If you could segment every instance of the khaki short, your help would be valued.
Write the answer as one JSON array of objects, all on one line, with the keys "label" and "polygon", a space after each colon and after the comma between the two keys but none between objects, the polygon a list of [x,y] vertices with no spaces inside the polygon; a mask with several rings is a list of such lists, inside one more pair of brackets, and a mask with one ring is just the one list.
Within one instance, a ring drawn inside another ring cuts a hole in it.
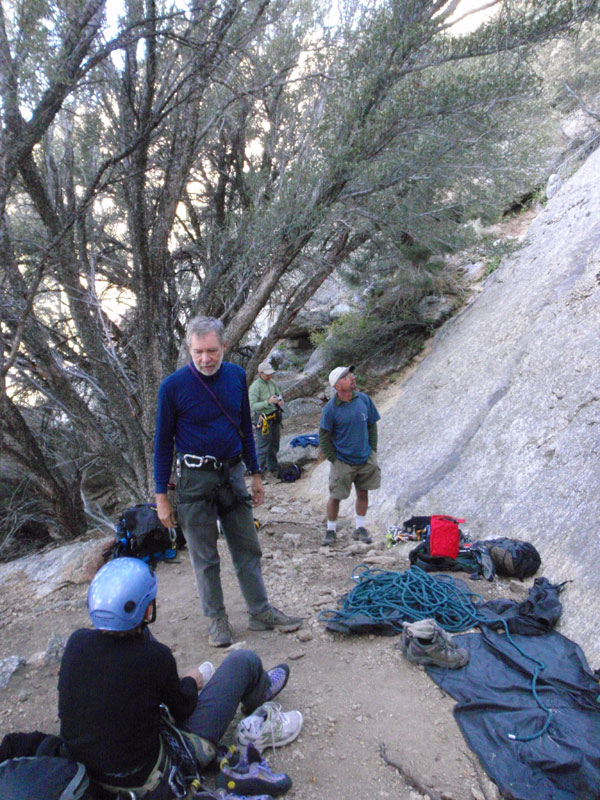
[{"label": "khaki short", "polygon": [[380,488],[381,478],[381,472],[377,460],[376,453],[372,451],[367,461],[358,465],[351,465],[337,459],[330,467],[329,480],[329,492],[331,497],[338,500],[346,499],[350,494],[353,483],[358,490],[372,490]]}]

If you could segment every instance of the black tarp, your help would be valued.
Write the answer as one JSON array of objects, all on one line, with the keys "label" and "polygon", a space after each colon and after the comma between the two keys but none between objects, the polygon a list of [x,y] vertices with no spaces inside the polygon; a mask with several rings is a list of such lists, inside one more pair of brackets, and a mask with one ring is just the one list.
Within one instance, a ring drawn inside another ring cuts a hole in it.
[{"label": "black tarp", "polygon": [[[431,678],[458,701],[453,712],[468,744],[478,756],[487,773],[497,784],[504,798],[511,800],[600,800],[600,687],[578,646],[557,632],[551,631],[537,636],[488,632],[455,636],[456,643],[469,649],[470,658],[467,666],[456,670],[434,667],[426,667]],[[538,733],[547,721],[547,714],[538,704],[532,690],[532,681],[537,664],[528,655],[545,665],[539,671],[536,686],[540,702],[552,712],[547,730],[544,734],[528,741],[517,740]],[[515,644],[528,656],[521,655]]]}]

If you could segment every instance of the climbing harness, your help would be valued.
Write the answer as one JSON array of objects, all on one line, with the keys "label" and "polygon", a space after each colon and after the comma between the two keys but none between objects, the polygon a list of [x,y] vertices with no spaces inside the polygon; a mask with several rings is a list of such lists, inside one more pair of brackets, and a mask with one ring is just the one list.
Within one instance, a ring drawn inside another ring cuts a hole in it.
[{"label": "climbing harness", "polygon": [[260,431],[261,435],[265,436],[269,433],[271,425],[281,420],[280,414],[276,411],[268,414],[259,414],[256,426]]}]

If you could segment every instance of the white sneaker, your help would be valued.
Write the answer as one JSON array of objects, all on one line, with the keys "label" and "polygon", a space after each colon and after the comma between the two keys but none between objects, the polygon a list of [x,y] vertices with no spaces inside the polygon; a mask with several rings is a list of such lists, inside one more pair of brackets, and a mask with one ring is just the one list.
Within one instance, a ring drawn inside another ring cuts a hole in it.
[{"label": "white sneaker", "polygon": [[202,676],[203,680],[203,686],[205,686],[208,682],[215,672],[215,667],[210,661],[206,661],[199,665],[198,670]]},{"label": "white sneaker", "polygon": [[290,743],[299,735],[303,722],[302,714],[298,711],[283,712],[279,704],[269,701],[258,708],[249,716],[239,722],[236,731],[236,739],[239,745],[244,746],[252,744],[261,752],[268,747],[277,747]]}]

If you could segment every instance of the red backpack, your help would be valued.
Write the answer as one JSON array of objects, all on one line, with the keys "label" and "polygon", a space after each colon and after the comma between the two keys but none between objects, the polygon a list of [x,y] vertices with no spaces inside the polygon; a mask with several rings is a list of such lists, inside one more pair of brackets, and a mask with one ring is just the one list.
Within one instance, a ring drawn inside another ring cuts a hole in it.
[{"label": "red backpack", "polygon": [[445,515],[432,515],[430,520],[429,547],[430,555],[436,557],[445,557],[456,559],[458,555],[460,536],[459,524],[464,523],[466,519],[459,519]]}]

